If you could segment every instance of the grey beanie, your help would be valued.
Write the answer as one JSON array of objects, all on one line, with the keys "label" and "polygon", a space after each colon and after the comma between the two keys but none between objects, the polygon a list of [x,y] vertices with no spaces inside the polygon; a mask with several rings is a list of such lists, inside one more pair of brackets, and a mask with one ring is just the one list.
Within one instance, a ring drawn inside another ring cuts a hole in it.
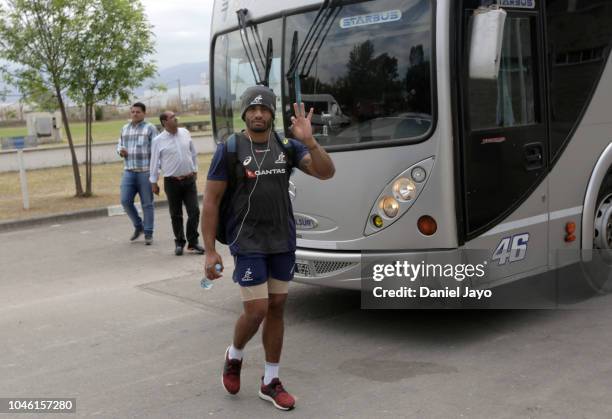
[{"label": "grey beanie", "polygon": [[248,108],[252,106],[258,105],[266,107],[272,114],[273,119],[275,115],[276,96],[270,88],[262,85],[258,85],[247,88],[241,96],[241,116],[242,120],[245,120],[245,114]]}]

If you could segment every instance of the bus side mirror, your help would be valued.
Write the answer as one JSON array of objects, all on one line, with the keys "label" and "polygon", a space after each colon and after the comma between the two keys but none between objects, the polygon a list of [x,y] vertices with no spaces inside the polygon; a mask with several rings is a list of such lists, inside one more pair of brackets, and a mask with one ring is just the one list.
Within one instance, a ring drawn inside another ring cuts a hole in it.
[{"label": "bus side mirror", "polygon": [[471,24],[472,28],[471,35],[469,63],[469,78],[476,79],[496,80],[498,76],[499,71],[505,20],[507,14],[503,9],[493,8],[480,8],[475,11],[471,19]]}]

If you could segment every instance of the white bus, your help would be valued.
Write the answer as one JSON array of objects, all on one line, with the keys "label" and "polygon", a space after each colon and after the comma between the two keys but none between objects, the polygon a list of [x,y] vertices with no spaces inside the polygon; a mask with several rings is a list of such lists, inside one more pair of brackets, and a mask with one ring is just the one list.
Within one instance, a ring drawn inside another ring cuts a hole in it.
[{"label": "white bus", "polygon": [[[548,271],[577,260],[558,256],[562,252],[612,248],[612,66],[608,60],[612,43],[612,0],[373,0],[369,1],[265,0],[216,0],[213,14],[210,63],[213,128],[217,142],[243,127],[237,103],[243,90],[256,82],[268,83],[278,96],[275,129],[287,136],[292,102],[311,100],[319,117],[313,121],[317,139],[333,157],[337,175],[324,183],[296,171],[291,181],[298,240],[296,280],[317,285],[359,289],[361,256],[378,254],[418,260],[433,251],[456,249],[487,249],[493,273],[490,286]],[[475,17],[493,2],[506,14],[497,51],[501,52],[492,78],[473,78],[470,64],[478,55],[491,57],[486,36],[476,30]],[[327,109],[317,109],[316,97]],[[332,105],[337,118],[329,118]]]}]

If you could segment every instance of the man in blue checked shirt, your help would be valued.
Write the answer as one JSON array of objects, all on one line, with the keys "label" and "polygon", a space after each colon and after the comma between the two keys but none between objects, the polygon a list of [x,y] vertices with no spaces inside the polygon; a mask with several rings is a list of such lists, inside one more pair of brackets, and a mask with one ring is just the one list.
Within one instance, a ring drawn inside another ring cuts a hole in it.
[{"label": "man in blue checked shirt", "polygon": [[[131,111],[131,122],[125,125],[122,129],[117,148],[118,154],[124,158],[124,171],[121,183],[121,204],[132,222],[135,230],[130,240],[134,241],[144,232],[146,245],[151,245],[153,240],[154,218],[153,194],[149,180],[149,173],[151,149],[151,142],[158,134],[157,130],[154,125],[144,120],[146,113],[146,106],[140,102],[132,104]],[[144,221],[139,215],[133,200],[138,192],[142,208]]]}]

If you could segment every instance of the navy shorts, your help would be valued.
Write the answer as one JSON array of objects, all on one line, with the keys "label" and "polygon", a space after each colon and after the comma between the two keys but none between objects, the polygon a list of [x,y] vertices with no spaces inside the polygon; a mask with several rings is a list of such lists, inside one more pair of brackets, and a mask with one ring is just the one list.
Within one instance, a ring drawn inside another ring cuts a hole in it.
[{"label": "navy shorts", "polygon": [[265,283],[270,277],[282,281],[289,281],[293,279],[295,263],[295,252],[285,252],[287,253],[269,254],[255,254],[241,255],[239,254],[234,256],[235,268],[233,275],[233,280],[242,286],[251,286]]}]

